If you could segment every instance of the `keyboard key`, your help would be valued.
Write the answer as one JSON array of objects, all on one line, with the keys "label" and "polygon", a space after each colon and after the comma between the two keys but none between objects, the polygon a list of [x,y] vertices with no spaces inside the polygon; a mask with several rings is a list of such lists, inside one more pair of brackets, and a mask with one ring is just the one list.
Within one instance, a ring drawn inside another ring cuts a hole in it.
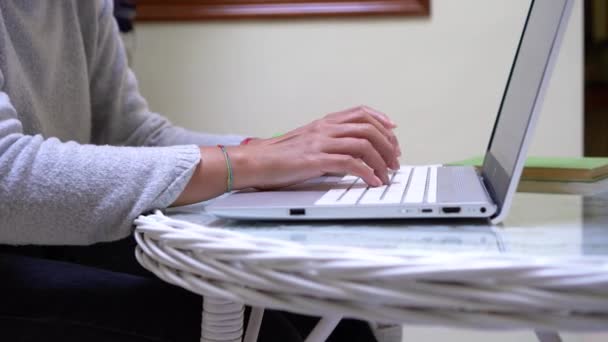
[{"label": "keyboard key", "polygon": [[336,184],[334,188],[326,192],[315,204],[318,205],[353,205],[360,204],[364,205],[385,204],[416,203],[436,203],[437,199],[437,165],[416,167],[408,166],[403,166],[396,172],[389,174],[391,181],[389,185],[374,188],[368,187],[364,181],[356,176],[348,175],[344,177]]},{"label": "keyboard key", "polygon": [[324,194],[320,199],[315,202],[315,205],[334,205],[339,204],[338,201],[346,192],[358,179],[358,177],[350,175],[347,175],[339,181],[335,187]]},{"label": "keyboard key", "polygon": [[337,204],[337,202],[340,198],[347,191],[346,187],[345,189],[332,189],[325,193],[320,199],[315,202],[315,205],[332,205]]},{"label": "keyboard key", "polygon": [[407,183],[409,179],[412,168],[413,167],[402,167],[394,176],[392,182],[395,183],[403,183],[407,185]]},{"label": "keyboard key", "polygon": [[409,179],[411,172],[412,167],[403,168],[393,176],[392,182],[390,186],[386,192],[381,200],[382,204],[400,204],[403,198]]},{"label": "keyboard key", "polygon": [[430,203],[436,203],[437,193],[437,167],[431,167],[430,169],[428,182],[427,195],[427,202]]},{"label": "keyboard key", "polygon": [[385,193],[383,198],[382,199],[382,203],[389,204],[400,204],[403,198],[403,195],[406,189],[407,183],[395,183],[390,186],[390,187]]},{"label": "keyboard key", "polygon": [[386,190],[387,190],[388,186],[384,185],[386,186],[382,186],[373,188],[369,188],[365,193],[359,202],[359,204],[378,204],[383,203],[381,199]]},{"label": "keyboard key", "polygon": [[337,204],[342,205],[352,205],[357,204],[362,195],[366,192],[367,188],[366,183],[362,179],[358,179],[355,183],[344,195],[340,200],[338,200]]},{"label": "keyboard key", "polygon": [[427,176],[429,168],[427,167],[417,167],[414,168],[410,183],[404,201],[406,203],[421,203],[424,201],[425,189],[426,191]]}]

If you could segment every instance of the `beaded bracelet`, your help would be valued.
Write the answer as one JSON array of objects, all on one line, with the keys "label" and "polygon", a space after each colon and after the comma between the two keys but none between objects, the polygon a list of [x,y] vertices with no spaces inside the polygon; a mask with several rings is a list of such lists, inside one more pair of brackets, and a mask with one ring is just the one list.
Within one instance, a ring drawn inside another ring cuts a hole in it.
[{"label": "beaded bracelet", "polygon": [[233,173],[232,164],[230,158],[224,145],[218,145],[218,146],[221,150],[224,156],[228,173],[227,182],[227,191],[225,192],[231,192],[233,187]]}]

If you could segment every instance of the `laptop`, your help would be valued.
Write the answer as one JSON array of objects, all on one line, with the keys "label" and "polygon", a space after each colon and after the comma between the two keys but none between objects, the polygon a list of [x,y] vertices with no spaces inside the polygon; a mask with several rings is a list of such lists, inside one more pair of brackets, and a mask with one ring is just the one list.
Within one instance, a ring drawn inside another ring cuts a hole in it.
[{"label": "laptop", "polygon": [[245,190],[230,194],[211,203],[206,209],[210,213],[226,218],[250,220],[337,220],[372,219],[486,218],[496,224],[502,221],[507,215],[521,175],[527,151],[570,15],[574,0],[532,0],[528,14],[481,169],[472,167],[429,165],[421,166],[404,166],[389,175],[390,184],[380,187],[369,187],[359,178],[349,175],[341,177],[322,177],[274,191]]}]

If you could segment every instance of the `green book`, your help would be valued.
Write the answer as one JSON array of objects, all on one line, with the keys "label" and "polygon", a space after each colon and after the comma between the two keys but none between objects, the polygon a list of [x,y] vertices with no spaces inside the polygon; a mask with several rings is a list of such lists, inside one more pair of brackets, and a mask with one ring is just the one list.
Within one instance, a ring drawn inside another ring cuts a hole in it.
[{"label": "green book", "polygon": [[[563,181],[570,182],[593,182],[608,177],[608,158],[600,157],[583,157],[579,158],[573,157],[527,157],[521,180]],[[454,165],[473,166],[480,167],[483,162],[483,157],[474,157],[474,158],[447,164],[448,165]]]}]

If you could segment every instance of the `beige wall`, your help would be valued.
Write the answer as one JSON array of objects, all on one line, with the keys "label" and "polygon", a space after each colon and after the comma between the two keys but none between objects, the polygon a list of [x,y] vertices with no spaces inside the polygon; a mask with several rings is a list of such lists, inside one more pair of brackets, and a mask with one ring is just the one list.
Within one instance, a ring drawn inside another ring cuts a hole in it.
[{"label": "beige wall", "polygon": [[[436,162],[464,158],[484,151],[522,27],[529,0],[433,0],[432,17],[423,19],[354,19],[223,22],[186,24],[139,24],[134,64],[142,89],[153,109],[170,117],[174,122],[194,129],[260,136],[269,136],[307,122],[325,113],[360,104],[368,104],[388,113],[400,124],[397,132],[406,152],[404,162]],[[577,6],[548,96],[533,150],[536,154],[559,155],[578,155],[582,149],[582,0]]]}]

